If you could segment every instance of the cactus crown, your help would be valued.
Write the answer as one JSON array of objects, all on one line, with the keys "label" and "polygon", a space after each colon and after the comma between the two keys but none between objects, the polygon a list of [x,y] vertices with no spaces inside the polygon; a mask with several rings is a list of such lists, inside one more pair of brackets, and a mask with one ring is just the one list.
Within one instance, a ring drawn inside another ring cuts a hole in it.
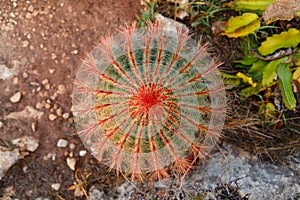
[{"label": "cactus crown", "polygon": [[132,179],[136,178],[143,179],[143,175],[151,173],[152,177],[160,179],[168,176],[170,170],[184,175],[197,158],[203,159],[218,139],[224,120],[225,91],[217,69],[218,65],[211,57],[207,51],[207,45],[202,45],[192,40],[186,30],[178,28],[174,31],[166,28],[162,25],[149,23],[147,30],[136,29],[135,24],[121,29],[119,35],[101,38],[100,44],[96,46],[83,62],[76,77],[73,94],[73,109],[79,135],[85,145],[98,160],[113,169],[131,174]]}]

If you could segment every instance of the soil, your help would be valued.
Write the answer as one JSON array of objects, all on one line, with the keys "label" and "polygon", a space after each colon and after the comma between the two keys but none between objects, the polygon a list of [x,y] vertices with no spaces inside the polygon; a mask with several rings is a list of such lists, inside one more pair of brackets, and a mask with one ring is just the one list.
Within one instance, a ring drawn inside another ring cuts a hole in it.
[{"label": "soil", "polygon": [[[114,34],[120,26],[134,21],[141,7],[140,1],[132,0],[101,0],[47,1],[43,0],[19,1],[0,1],[0,63],[12,69],[15,63],[18,63],[19,73],[9,80],[0,80],[0,88],[1,92],[0,99],[0,120],[3,124],[0,130],[0,140],[7,141],[25,135],[33,136],[38,139],[40,145],[37,151],[21,160],[10,169],[0,183],[0,199],[10,190],[10,198],[15,199],[34,199],[40,197],[54,199],[85,199],[84,192],[89,190],[92,185],[100,184],[104,191],[113,196],[116,192],[116,186],[124,180],[111,173],[107,173],[106,169],[88,154],[80,157],[78,152],[84,148],[80,140],[75,134],[75,130],[73,126],[71,109],[73,81],[82,59],[98,42],[100,37],[109,33]],[[42,118],[25,118],[9,119],[5,117],[13,112],[24,110],[27,106],[31,106],[35,109],[43,113]],[[66,157],[72,157],[76,159],[76,173],[66,163]],[[21,100],[15,103],[10,102],[10,98],[19,91],[23,94]],[[57,141],[62,138],[68,140],[68,146],[64,148],[57,147]],[[83,181],[81,192],[74,185],[79,181]],[[60,188],[56,191],[50,186],[55,183],[61,184]],[[91,173],[87,182],[83,179],[87,173]],[[80,196],[74,197],[74,189]],[[77,182],[75,175],[79,175]]]}]

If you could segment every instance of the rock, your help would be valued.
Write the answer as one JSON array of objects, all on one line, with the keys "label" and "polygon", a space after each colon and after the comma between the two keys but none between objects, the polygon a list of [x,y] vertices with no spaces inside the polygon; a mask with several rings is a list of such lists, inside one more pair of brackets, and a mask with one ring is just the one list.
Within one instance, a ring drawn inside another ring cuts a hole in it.
[{"label": "rock", "polygon": [[174,32],[175,33],[177,32],[176,28],[178,27],[183,29],[187,31],[186,32],[187,35],[189,30],[188,27],[181,23],[169,18],[162,16],[164,15],[159,14],[158,13],[155,17],[156,20],[161,23],[164,24],[165,28],[169,29],[169,30]]},{"label": "rock", "polygon": [[[243,196],[250,193],[250,200],[271,199],[295,199],[290,197],[293,195],[299,194],[300,188],[299,176],[300,172],[300,161],[299,163],[300,153],[292,156],[297,157],[297,161],[288,161],[284,164],[276,164],[271,162],[267,162],[262,160],[258,161],[250,157],[240,149],[234,147],[229,144],[223,143],[222,148],[226,150],[225,154],[217,150],[211,151],[209,158],[189,172],[180,184],[181,190],[189,194],[201,193],[197,196],[204,195],[203,191],[208,190],[216,191],[213,189],[221,184],[225,186],[229,184],[235,187],[235,182],[241,188],[236,192]],[[151,183],[153,186],[152,191],[164,190],[164,188],[171,188],[174,192],[173,185],[178,183],[178,179],[171,179],[167,181],[159,181]],[[118,187],[118,193],[121,195],[119,199],[129,199],[127,195],[131,193],[135,188],[124,188],[124,183]],[[211,197],[208,197],[207,193],[202,199],[216,199],[215,196]]]},{"label": "rock", "polygon": [[26,151],[33,152],[37,149],[39,145],[38,140],[37,140],[34,138],[30,136],[26,136],[12,140],[12,144],[13,144],[17,146],[18,146],[21,151]]},{"label": "rock", "polygon": [[11,102],[13,103],[17,103],[21,100],[22,94],[21,92],[18,92],[14,94],[10,99]]},{"label": "rock", "polygon": [[42,84],[45,85],[49,83],[49,80],[48,79],[44,79],[43,81],[42,79]]},{"label": "rock", "polygon": [[63,84],[59,84],[58,87],[58,93],[60,94],[64,94],[66,91],[66,89],[64,85]]},{"label": "rock", "polygon": [[24,79],[28,78],[29,76],[27,72],[23,72],[23,74],[22,75]]},{"label": "rock", "polygon": [[36,122],[32,122],[31,124],[31,128],[33,132],[36,132],[37,130],[37,123]]},{"label": "rock", "polygon": [[46,85],[44,86],[46,90],[49,90],[51,86],[50,86],[49,82],[48,84],[44,84]]},{"label": "rock", "polygon": [[83,157],[84,156],[88,153],[87,152],[86,150],[80,150],[79,152],[79,156]]},{"label": "rock", "polygon": [[70,150],[74,150],[76,146],[75,144],[71,143],[69,146]]},{"label": "rock", "polygon": [[12,140],[11,143],[18,147],[12,150],[5,147],[0,146],[0,180],[2,179],[8,169],[20,159],[24,158],[28,153],[29,152],[33,152],[37,149],[39,145],[38,141],[34,138],[30,136],[25,136]]},{"label": "rock", "polygon": [[67,163],[67,164],[71,170],[75,171],[76,161],[76,159],[74,158],[67,157],[69,158],[66,159]]},{"label": "rock", "polygon": [[36,110],[31,106],[26,106],[28,107],[25,107],[22,111],[10,113],[10,114],[4,117],[4,119],[22,119],[27,118],[40,119],[44,113]]},{"label": "rock", "polygon": [[8,169],[20,159],[20,154],[18,149],[13,149],[15,150],[9,151],[8,149],[0,147],[0,180],[2,179]]},{"label": "rock", "polygon": [[62,184],[56,183],[52,184],[51,183],[51,188],[56,191],[58,191],[60,189],[61,185]]},{"label": "rock", "polygon": [[68,141],[64,139],[59,139],[57,143],[57,147],[59,147],[63,148],[67,147],[68,143]]},{"label": "rock", "polygon": [[32,14],[30,13],[26,13],[25,16],[25,18],[30,19],[32,18]]},{"label": "rock", "polygon": [[56,111],[57,116],[62,116],[62,112],[63,112],[62,108],[58,108]]},{"label": "rock", "polygon": [[92,186],[89,192],[89,200],[104,200],[108,198],[106,197],[104,192],[102,191],[100,191],[93,186]]},{"label": "rock", "polygon": [[56,159],[56,153],[50,153],[52,152],[49,153],[43,157],[44,160],[48,160],[51,159],[53,161],[57,160]]},{"label": "rock", "polygon": [[50,121],[54,121],[57,117],[57,116],[53,114],[49,114],[49,119]]},{"label": "rock", "polygon": [[50,74],[52,74],[57,70],[53,68],[49,68],[48,70]]},{"label": "rock", "polygon": [[19,63],[20,62],[17,61],[13,62],[13,68],[9,68],[6,66],[1,64],[0,67],[0,80],[6,80],[12,78],[12,77],[17,75],[19,72]]},{"label": "rock", "polygon": [[28,40],[24,40],[23,42],[22,40],[22,47],[25,48],[29,46],[29,41]]},{"label": "rock", "polygon": [[44,105],[40,102],[37,102],[35,107],[36,109],[40,109],[43,108]]},{"label": "rock", "polygon": [[65,119],[69,118],[70,114],[69,113],[65,113],[61,116]]},{"label": "rock", "polygon": [[17,85],[19,80],[18,81],[18,77],[15,77],[13,80],[13,84],[16,85]]},{"label": "rock", "polygon": [[3,126],[3,122],[0,121],[0,130]]}]

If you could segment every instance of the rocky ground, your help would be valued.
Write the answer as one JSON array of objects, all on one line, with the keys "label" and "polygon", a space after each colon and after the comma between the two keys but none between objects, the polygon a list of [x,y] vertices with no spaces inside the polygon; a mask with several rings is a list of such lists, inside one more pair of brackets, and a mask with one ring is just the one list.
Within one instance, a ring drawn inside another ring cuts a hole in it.
[{"label": "rocky ground", "polygon": [[[6,168],[13,163],[18,162],[4,175],[4,171],[0,171],[1,182],[0,187],[0,198],[23,199],[33,199],[41,197],[64,199],[74,199],[74,190],[78,200],[85,195],[82,189],[68,188],[82,180],[81,171],[90,171],[94,174],[106,174],[106,170],[92,169],[96,162],[84,149],[78,137],[74,136],[75,131],[72,126],[71,97],[74,77],[82,59],[99,41],[100,37],[108,33],[114,33],[120,26],[133,21],[140,8],[140,1],[126,0],[113,1],[109,0],[95,1],[91,0],[73,1],[38,1],[34,0],[28,1],[0,1],[0,88],[1,92],[0,99],[0,134],[1,156],[0,161],[5,161]],[[20,147],[14,143],[14,139],[27,137],[34,142],[33,147],[28,146],[27,141],[23,141],[26,147]],[[114,186],[108,184],[103,187],[111,191]],[[115,179],[114,175],[106,175],[107,180],[111,178]],[[78,181],[75,177],[75,171],[78,172]],[[37,150],[29,149],[38,146]],[[9,162],[5,158],[10,158]],[[25,159],[18,161],[19,158]]]}]

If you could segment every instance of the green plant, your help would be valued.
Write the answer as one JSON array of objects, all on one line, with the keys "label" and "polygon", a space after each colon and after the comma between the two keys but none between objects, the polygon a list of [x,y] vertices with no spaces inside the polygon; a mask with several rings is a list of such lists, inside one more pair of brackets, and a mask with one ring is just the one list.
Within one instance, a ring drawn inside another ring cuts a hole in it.
[{"label": "green plant", "polygon": [[[253,55],[248,55],[242,60],[236,62],[240,67],[242,66],[247,69],[247,78],[255,80],[256,84],[255,86],[249,81],[245,81],[246,78],[241,77],[246,83],[252,85],[242,89],[241,94],[246,97],[257,94],[260,92],[272,87],[278,87],[281,93],[282,98],[284,103],[287,108],[291,110],[295,108],[297,103],[293,92],[292,84],[298,82],[299,64],[300,51],[296,47],[300,42],[300,38],[299,31],[292,28],[287,31],[285,31],[279,34],[275,34],[267,38],[258,48],[259,52],[253,51]],[[271,56],[269,54],[283,48],[289,48],[284,50],[279,51]],[[263,57],[262,55],[267,55],[267,57]]]},{"label": "green plant", "polygon": [[181,6],[178,8],[183,8],[189,15],[189,20],[192,27],[195,28],[200,29],[202,32],[209,33],[211,26],[212,20],[216,21],[218,20],[222,20],[222,18],[220,17],[216,18],[216,14],[226,9],[221,5],[221,4],[227,1],[225,0],[218,0],[220,1],[212,0],[197,0],[191,2],[186,5]]},{"label": "green plant", "polygon": [[144,0],[143,1],[144,8],[140,10],[140,14],[136,16],[138,21],[138,23],[137,23],[139,27],[144,28],[147,26],[147,22],[152,21],[152,23],[155,19],[157,4],[157,0],[150,0],[149,2]]},{"label": "green plant", "polygon": [[[284,104],[287,109],[292,110],[296,108],[297,101],[293,92],[293,85],[299,85],[299,60],[300,54],[297,47],[300,42],[300,31],[294,28],[291,28],[278,34],[273,34],[271,30],[279,28],[271,25],[265,25],[261,26],[261,22],[258,15],[254,13],[245,13],[241,16],[231,17],[228,21],[216,22],[217,28],[222,24],[221,29],[215,31],[220,35],[224,35],[235,38],[242,37],[241,41],[244,43],[244,59],[235,61],[235,67],[245,69],[246,73],[237,72],[236,76],[223,73],[225,79],[225,83],[233,84],[241,88],[240,94],[245,97],[256,95],[265,90],[265,96],[270,96],[270,91],[273,91],[272,97],[277,108],[281,111],[281,107],[277,96],[279,90]],[[267,23],[281,19],[286,19],[284,15],[271,15],[271,11],[275,12],[276,5],[281,3],[273,4],[273,1],[247,0],[235,0],[226,5],[240,11],[260,11],[256,13],[263,14],[264,19],[268,19]],[[261,104],[260,110],[265,112],[265,119],[270,118],[268,112],[275,106],[270,102]],[[257,35],[263,35],[267,38],[260,45],[258,41],[263,40]],[[288,16],[292,15],[288,12]]]},{"label": "green plant", "polygon": [[153,24],[149,22],[146,30],[137,29],[135,25],[123,28],[117,36],[102,38],[101,42],[84,61],[77,75],[74,88],[73,97],[74,114],[79,136],[87,147],[98,160],[108,166],[110,170],[115,169],[119,172],[130,175],[132,179],[142,180],[147,173],[151,178],[156,179],[168,177],[170,171],[179,174],[185,174],[189,171],[196,160],[203,159],[214,145],[218,138],[224,121],[225,94],[222,80],[217,71],[218,64],[210,56],[206,50],[206,46],[191,40],[186,31],[178,28],[176,32],[171,31],[158,24]]}]

